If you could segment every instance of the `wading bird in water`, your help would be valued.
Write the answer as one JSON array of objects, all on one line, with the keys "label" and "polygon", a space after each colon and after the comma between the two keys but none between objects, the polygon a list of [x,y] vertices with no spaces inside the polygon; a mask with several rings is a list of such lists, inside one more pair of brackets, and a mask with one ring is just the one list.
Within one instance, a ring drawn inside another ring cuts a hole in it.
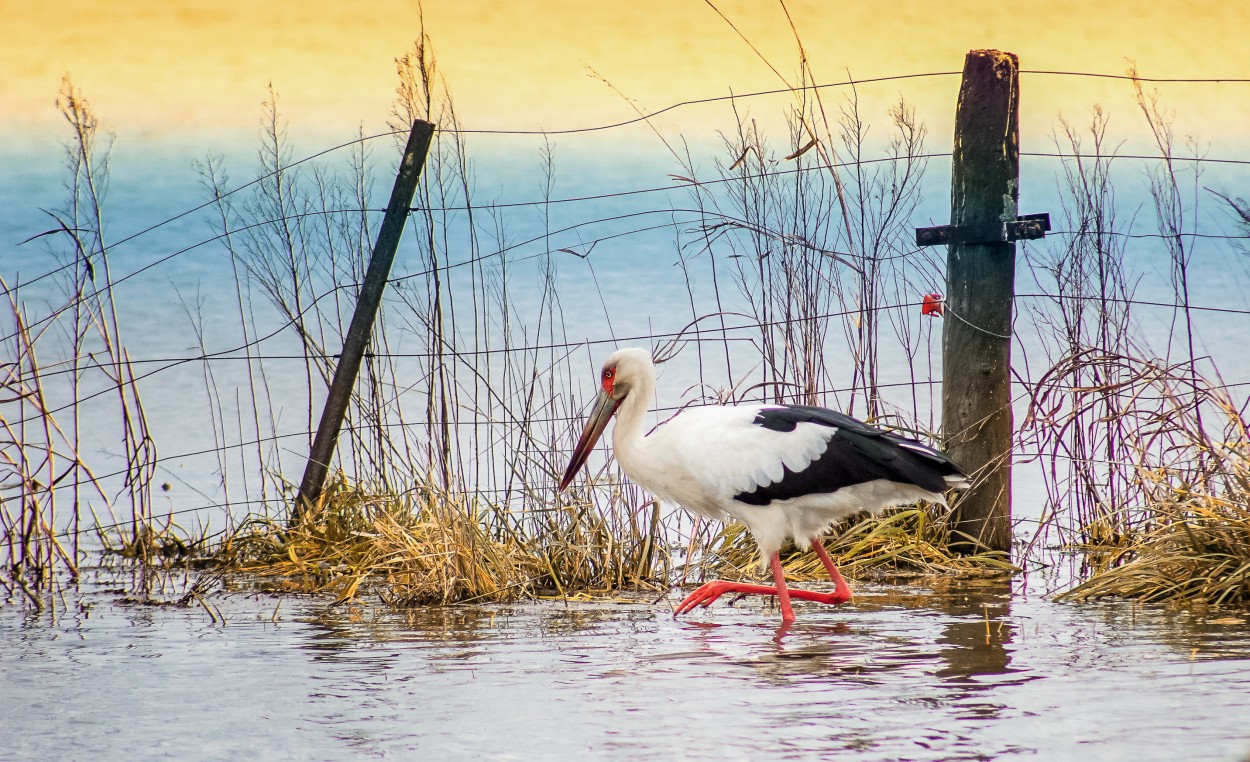
[{"label": "wading bird in water", "polygon": [[[790,598],[834,604],[848,602],[852,593],[819,540],[834,522],[862,510],[873,512],[922,500],[945,504],[944,491],[968,486],[966,474],[946,455],[920,442],[878,429],[844,414],[819,407],[776,404],[690,407],[644,436],[644,418],[655,387],[655,368],[649,351],[631,347],[614,352],[602,366],[600,391],[559,487],[565,489],[586,460],[611,417],[617,416],[612,445],[618,462],[628,477],[661,499],[673,502],[694,513],[719,520],[737,519],[747,526],[772,570],[775,587],[716,580],[697,588],[675,610],[678,615],[709,604],[726,593],[777,595],[784,623],[795,620]],[[801,548],[814,548],[836,586],[831,593],[787,589],[779,549],[788,537]]]}]

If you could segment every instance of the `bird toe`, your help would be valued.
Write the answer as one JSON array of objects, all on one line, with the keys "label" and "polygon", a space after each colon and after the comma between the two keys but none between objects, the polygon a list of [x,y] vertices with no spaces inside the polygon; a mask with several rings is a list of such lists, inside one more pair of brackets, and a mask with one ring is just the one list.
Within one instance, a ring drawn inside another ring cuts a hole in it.
[{"label": "bird toe", "polygon": [[675,611],[675,616],[689,612],[700,606],[707,607],[730,589],[727,582],[718,580],[703,584],[687,596],[678,606]]}]

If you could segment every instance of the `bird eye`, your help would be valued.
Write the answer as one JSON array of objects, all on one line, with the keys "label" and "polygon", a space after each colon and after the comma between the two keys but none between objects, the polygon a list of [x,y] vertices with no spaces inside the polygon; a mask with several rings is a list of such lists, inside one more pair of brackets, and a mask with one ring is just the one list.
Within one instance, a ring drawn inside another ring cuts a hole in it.
[{"label": "bird eye", "polygon": [[614,374],[614,369],[604,369],[603,373],[603,377],[605,380],[613,378]]}]

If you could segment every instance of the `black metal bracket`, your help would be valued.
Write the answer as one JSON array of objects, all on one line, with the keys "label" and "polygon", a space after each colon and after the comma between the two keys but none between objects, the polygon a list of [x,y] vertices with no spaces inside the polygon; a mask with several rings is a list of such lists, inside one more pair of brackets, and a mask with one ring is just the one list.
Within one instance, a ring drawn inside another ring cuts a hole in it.
[{"label": "black metal bracket", "polygon": [[916,229],[916,245],[927,246],[947,244],[970,244],[1008,242],[1043,238],[1051,228],[1049,213],[1020,215],[1015,221],[959,226],[940,226]]}]

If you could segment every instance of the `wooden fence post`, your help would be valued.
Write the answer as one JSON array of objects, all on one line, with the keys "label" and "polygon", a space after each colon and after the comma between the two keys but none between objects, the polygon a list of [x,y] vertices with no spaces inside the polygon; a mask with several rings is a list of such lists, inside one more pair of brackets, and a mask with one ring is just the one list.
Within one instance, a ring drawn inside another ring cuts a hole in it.
[{"label": "wooden fence post", "polygon": [[1015,54],[991,50],[975,50],[967,53],[956,113],[952,170],[951,228],[955,231],[948,249],[946,310],[943,333],[943,426],[945,450],[974,476],[974,486],[955,502],[954,528],[957,533],[952,550],[972,552],[979,545],[1002,552],[1011,550],[1011,459],[1013,435],[1013,413],[1010,387],[1015,257],[1014,236],[1005,233],[997,238],[958,232],[1006,226],[1016,222],[1019,178],[1018,60]]},{"label": "wooden fence post", "polygon": [[322,492],[329,465],[351,397],[389,274],[431,142],[435,125],[418,119],[413,124],[354,312],[335,371],[291,518],[292,523],[299,522],[308,508],[313,505]]}]

